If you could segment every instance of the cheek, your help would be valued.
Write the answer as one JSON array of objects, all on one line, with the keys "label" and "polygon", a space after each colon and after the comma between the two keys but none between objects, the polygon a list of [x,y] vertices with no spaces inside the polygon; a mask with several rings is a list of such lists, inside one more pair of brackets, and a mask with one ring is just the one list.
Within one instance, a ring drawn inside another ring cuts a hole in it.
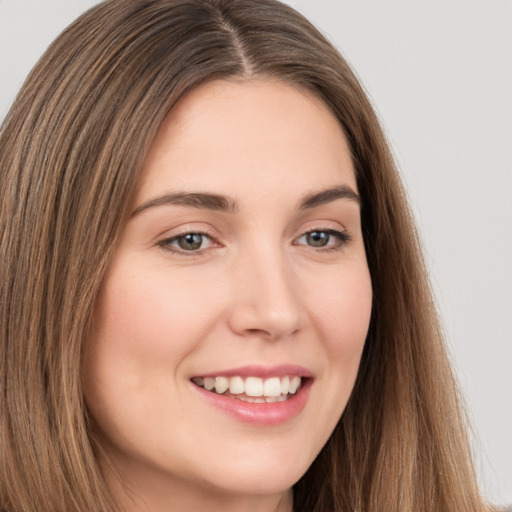
[{"label": "cheek", "polygon": [[[91,415],[95,418],[102,436],[130,451],[137,441],[134,432],[169,424],[169,417],[178,418],[182,410],[178,392],[183,384],[183,361],[199,347],[216,314],[208,304],[206,296],[199,296],[196,286],[180,281],[174,276],[172,282],[161,273],[141,272],[137,275],[124,272],[122,266],[113,267],[103,284],[95,309],[92,335],[87,345],[84,361],[84,389],[85,399]],[[197,311],[203,312],[199,321]]]},{"label": "cheek", "polygon": [[357,267],[350,272],[339,272],[329,280],[325,281],[325,286],[321,293],[311,294],[311,303],[315,305],[313,322],[322,339],[325,371],[318,383],[323,395],[323,404],[318,406],[317,415],[326,414],[324,422],[328,436],[341,416],[351,394],[356,379],[369,325],[372,305],[372,288],[368,270],[366,264]]},{"label": "cheek", "polygon": [[339,275],[327,281],[322,291],[310,295],[314,308],[314,321],[323,338],[329,357],[345,364],[352,364],[354,359],[357,366],[367,333],[371,314],[372,302],[372,291],[370,277],[366,265],[356,272],[339,273]]},{"label": "cheek", "polygon": [[320,341],[317,345],[317,355],[322,361],[322,372],[318,375],[314,388],[316,399],[311,404],[314,423],[310,425],[311,431],[317,432],[314,454],[318,453],[327,441],[343,413],[353,389],[357,375],[370,321],[372,302],[372,290],[370,277],[366,264],[350,269],[350,272],[333,271],[329,279],[323,279],[323,288],[309,291],[310,317],[311,321]]},{"label": "cheek", "polygon": [[[198,340],[216,314],[212,309],[212,305],[206,301],[207,294],[199,294],[194,283],[181,282],[175,278],[171,282],[161,275],[154,275],[142,272],[143,277],[132,276],[122,279],[115,273],[105,282],[97,304],[95,318],[96,344],[117,353],[118,357],[131,358],[136,365],[154,364],[175,366],[179,359],[194,348],[195,341]],[[198,311],[202,311],[200,323],[198,320]]]},{"label": "cheek", "polygon": [[180,362],[189,353],[194,350],[199,339],[201,326],[195,320],[197,304],[186,294],[177,292],[184,288],[142,272],[140,277],[126,273],[122,276],[115,267],[103,284],[95,309],[93,331],[86,350],[84,369],[84,383],[86,398],[90,408],[103,417],[109,417],[117,411],[122,412],[121,404],[126,403],[126,397],[130,397],[130,406],[142,413],[148,406],[147,395],[167,395],[177,377]]}]

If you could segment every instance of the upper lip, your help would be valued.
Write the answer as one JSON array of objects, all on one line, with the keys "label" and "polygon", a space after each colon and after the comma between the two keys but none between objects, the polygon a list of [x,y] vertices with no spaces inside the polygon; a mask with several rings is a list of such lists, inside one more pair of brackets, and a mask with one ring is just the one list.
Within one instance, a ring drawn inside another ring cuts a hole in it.
[{"label": "upper lip", "polygon": [[248,365],[235,368],[223,369],[192,375],[192,377],[218,377],[216,376],[230,377],[235,376],[246,377],[250,376],[264,378],[292,376],[297,376],[307,378],[313,377],[312,371],[302,366],[293,364],[283,364],[270,366],[258,365]]}]

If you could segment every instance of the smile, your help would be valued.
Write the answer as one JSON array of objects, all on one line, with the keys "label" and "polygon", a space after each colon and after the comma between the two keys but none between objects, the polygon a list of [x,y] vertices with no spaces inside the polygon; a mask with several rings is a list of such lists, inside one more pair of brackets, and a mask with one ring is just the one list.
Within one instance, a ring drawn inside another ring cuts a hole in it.
[{"label": "smile", "polygon": [[297,375],[290,375],[282,377],[272,377],[264,379],[259,377],[253,376],[244,377],[238,376],[195,377],[191,379],[193,383],[202,388],[213,393],[227,397],[251,403],[265,403],[282,402],[287,400],[295,395],[301,387],[302,381],[301,377]]}]

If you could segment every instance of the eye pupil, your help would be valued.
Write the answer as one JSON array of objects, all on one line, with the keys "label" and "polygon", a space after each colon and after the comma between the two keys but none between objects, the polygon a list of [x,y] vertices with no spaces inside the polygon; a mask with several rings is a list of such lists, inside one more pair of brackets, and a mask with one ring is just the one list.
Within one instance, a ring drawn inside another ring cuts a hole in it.
[{"label": "eye pupil", "polygon": [[183,236],[179,237],[178,242],[179,247],[184,250],[188,251],[200,249],[202,244],[202,235],[197,233],[190,233]]},{"label": "eye pupil", "polygon": [[319,231],[315,231],[307,234],[306,238],[308,245],[315,247],[323,247],[327,245],[329,241],[330,234],[325,232]]}]

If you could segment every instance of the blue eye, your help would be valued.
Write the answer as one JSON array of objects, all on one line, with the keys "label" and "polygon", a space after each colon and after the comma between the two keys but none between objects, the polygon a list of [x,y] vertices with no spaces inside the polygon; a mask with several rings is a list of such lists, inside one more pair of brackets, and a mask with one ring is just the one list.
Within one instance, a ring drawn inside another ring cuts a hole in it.
[{"label": "blue eye", "polygon": [[203,249],[205,249],[211,246],[212,242],[211,238],[207,234],[198,232],[192,232],[186,233],[161,241],[159,245],[165,249],[174,252],[197,252]]},{"label": "blue eye", "polygon": [[318,229],[307,232],[297,239],[297,244],[309,246],[316,249],[335,249],[340,248],[350,240],[348,233],[331,229],[326,229],[322,230]]}]

